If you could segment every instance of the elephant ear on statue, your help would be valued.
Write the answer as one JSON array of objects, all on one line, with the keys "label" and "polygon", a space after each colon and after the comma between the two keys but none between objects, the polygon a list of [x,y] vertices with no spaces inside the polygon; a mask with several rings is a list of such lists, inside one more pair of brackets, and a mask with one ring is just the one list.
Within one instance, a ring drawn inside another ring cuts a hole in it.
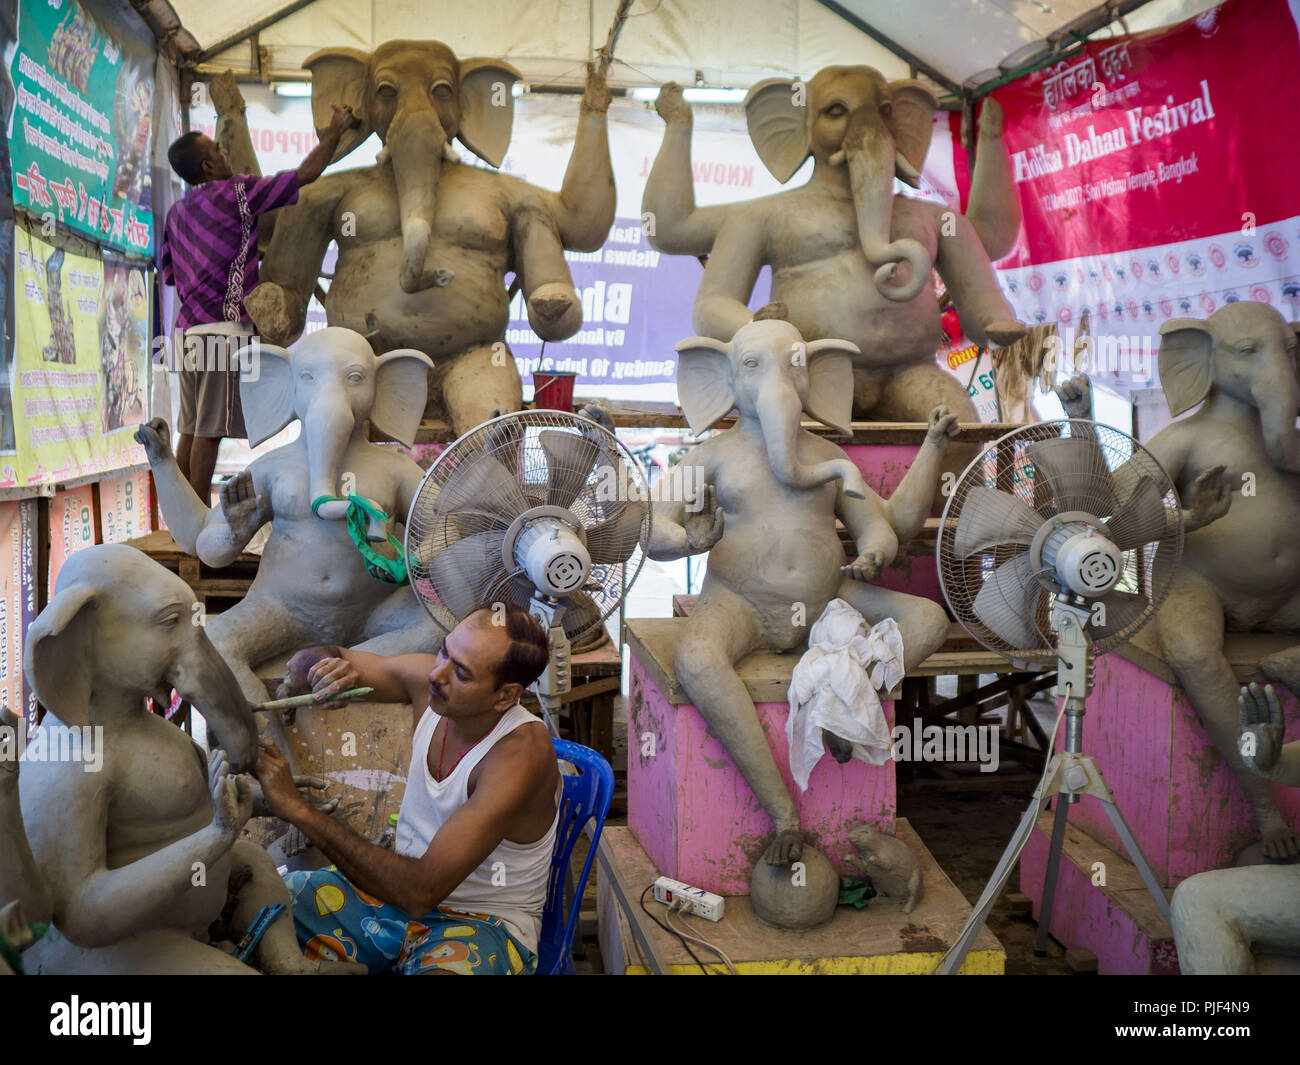
[{"label": "elephant ear on statue", "polygon": [[414,349],[395,349],[377,358],[375,380],[375,400],[370,415],[371,423],[386,435],[408,446],[412,446],[424,412],[427,392],[428,373],[433,367],[432,361],[423,353]]},{"label": "elephant ear on statue", "polygon": [[1176,417],[1202,402],[1207,396],[1212,385],[1212,356],[1214,344],[1213,335],[1207,323],[1194,319],[1178,318],[1169,320],[1160,327],[1161,339],[1158,354],[1158,366],[1160,382],[1172,415]]},{"label": "elephant ear on statue", "polygon": [[494,167],[500,166],[507,152],[512,133],[514,113],[513,84],[522,77],[515,68],[499,60],[482,58],[460,60],[460,94],[461,116],[458,139],[476,155]]},{"label": "elephant ear on statue", "polygon": [[746,97],[745,106],[748,129],[757,154],[774,177],[781,183],[787,182],[801,167],[811,151],[807,118],[808,107],[795,101],[807,99],[808,85],[785,79],[768,79],[753,85]]},{"label": "elephant ear on statue", "polygon": [[804,408],[807,413],[842,435],[851,435],[853,384],[852,357],[862,354],[858,346],[846,340],[824,339],[810,342],[806,345],[809,387],[808,398]]},{"label": "elephant ear on statue", "polygon": [[[256,375],[240,375],[240,397],[250,446],[255,447],[282,430],[296,416],[293,405],[294,391],[290,354],[286,349],[263,342],[256,346]],[[242,364],[242,348],[240,354]]]},{"label": "elephant ear on statue", "polygon": [[901,79],[889,83],[890,107],[885,120],[894,138],[896,147],[902,158],[911,168],[910,172],[902,167],[897,168],[899,177],[913,187],[918,187],[920,176],[932,137],[934,114],[938,107],[938,101],[924,84],[914,79]]},{"label": "elephant ear on statue", "polygon": [[369,54],[353,48],[331,48],[317,51],[307,58],[301,66],[312,74],[312,93],[311,100],[313,121],[318,134],[329,126],[332,119],[332,105],[349,106],[361,124],[344,132],[330,162],[339,160],[357,148],[373,131],[365,113],[369,88]]},{"label": "elephant ear on statue", "polygon": [[53,598],[32,623],[24,640],[24,673],[39,702],[68,726],[90,725],[89,707],[93,681],[88,654],[96,644],[95,617],[98,599],[96,588],[86,584],[74,584],[57,591]]},{"label": "elephant ear on statue", "polygon": [[707,337],[692,337],[680,342],[674,347],[678,354],[677,389],[681,407],[693,434],[697,435],[705,431],[730,412],[735,403],[731,379],[730,344]]}]

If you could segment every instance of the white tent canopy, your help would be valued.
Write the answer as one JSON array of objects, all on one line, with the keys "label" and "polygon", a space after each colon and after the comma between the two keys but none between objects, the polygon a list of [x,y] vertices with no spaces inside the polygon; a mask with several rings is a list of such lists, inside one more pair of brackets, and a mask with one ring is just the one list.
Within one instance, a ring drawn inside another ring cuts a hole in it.
[{"label": "white tent canopy", "polygon": [[[963,86],[968,90],[1025,61],[1044,56],[1049,43],[1066,49],[1089,31],[1093,37],[1154,28],[1187,18],[1214,5],[1208,0],[1070,0],[635,0],[616,49],[610,84],[624,88],[650,86],[669,80],[720,87],[745,88],[768,76],[810,76],[827,65],[866,62],[892,78],[918,73],[952,96]],[[474,3],[410,0],[170,0],[185,32],[177,41],[185,51],[192,36],[199,52],[188,57],[203,69],[278,80],[303,80],[302,61],[318,48],[343,46],[367,50],[395,37],[445,41],[458,55],[502,57],[516,66],[532,89],[581,86],[584,63],[605,43],[619,0],[554,0],[551,4],[521,0],[478,0]]]}]

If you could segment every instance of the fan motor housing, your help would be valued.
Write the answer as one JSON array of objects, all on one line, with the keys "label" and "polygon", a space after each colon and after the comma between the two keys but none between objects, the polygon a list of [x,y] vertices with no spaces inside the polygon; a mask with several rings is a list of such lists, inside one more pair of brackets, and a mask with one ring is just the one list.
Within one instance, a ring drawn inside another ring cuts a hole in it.
[{"label": "fan motor housing", "polygon": [[565,596],[581,589],[590,572],[591,564],[590,556],[583,542],[567,523],[554,514],[536,513],[548,508],[537,509],[520,517],[510,531],[515,535],[507,535],[505,545],[506,563],[524,570],[536,588],[548,595]]},{"label": "fan motor housing", "polygon": [[1122,552],[1104,534],[1100,525],[1091,515],[1066,513],[1050,520],[1042,529],[1031,547],[1031,560],[1035,569],[1075,594],[1091,598],[1105,595],[1117,584],[1122,574],[1123,562]]}]

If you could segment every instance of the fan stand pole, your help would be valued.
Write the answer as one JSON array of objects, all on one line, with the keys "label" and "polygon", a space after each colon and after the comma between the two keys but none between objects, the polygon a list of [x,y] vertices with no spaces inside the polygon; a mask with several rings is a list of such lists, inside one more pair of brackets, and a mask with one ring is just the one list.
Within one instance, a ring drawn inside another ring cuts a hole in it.
[{"label": "fan stand pole", "polygon": [[562,621],[565,606],[559,599],[538,593],[529,601],[529,611],[547,628],[550,651],[546,668],[534,685],[544,720],[553,737],[559,739],[558,720],[564,696],[571,688],[570,660],[571,644],[565,633]]},{"label": "fan stand pole", "polygon": [[1054,795],[1058,797],[1044,883],[1035,953],[1042,957],[1045,951],[1069,808],[1085,794],[1097,797],[1163,917],[1170,919],[1169,902],[1131,832],[1094,758],[1082,753],[1082,720],[1092,681],[1091,641],[1082,630],[1089,612],[1059,600],[1054,604],[1052,622],[1058,636],[1058,689],[1065,684],[1070,690],[1065,709],[1066,721],[1065,750],[1052,755],[1047,770],[962,931],[935,971],[948,976],[958,971],[995,904],[1038,823],[1040,816]]}]

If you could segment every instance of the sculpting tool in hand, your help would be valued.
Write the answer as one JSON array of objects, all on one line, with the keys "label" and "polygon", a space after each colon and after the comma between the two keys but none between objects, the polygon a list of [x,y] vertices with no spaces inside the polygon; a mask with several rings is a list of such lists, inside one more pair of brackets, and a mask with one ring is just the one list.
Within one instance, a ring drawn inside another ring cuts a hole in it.
[{"label": "sculpting tool in hand", "polygon": [[365,696],[373,691],[373,687],[358,687],[341,692],[324,699],[318,698],[314,693],[310,693],[256,704],[251,708],[256,712],[273,711],[318,705],[329,702],[333,702]]}]

